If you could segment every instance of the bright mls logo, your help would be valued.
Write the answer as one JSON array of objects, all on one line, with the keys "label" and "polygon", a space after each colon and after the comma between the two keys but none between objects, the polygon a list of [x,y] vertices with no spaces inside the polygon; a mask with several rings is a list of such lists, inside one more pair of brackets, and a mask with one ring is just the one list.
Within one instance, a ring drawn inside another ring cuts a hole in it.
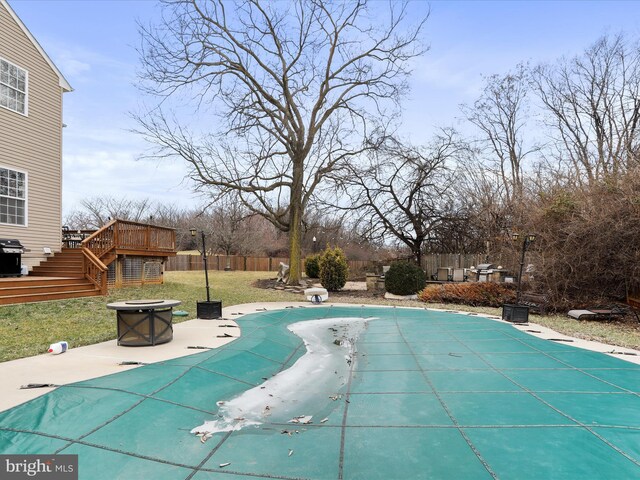
[{"label": "bright mls logo", "polygon": [[0,455],[0,480],[46,479],[49,480],[78,480],[78,455]]}]

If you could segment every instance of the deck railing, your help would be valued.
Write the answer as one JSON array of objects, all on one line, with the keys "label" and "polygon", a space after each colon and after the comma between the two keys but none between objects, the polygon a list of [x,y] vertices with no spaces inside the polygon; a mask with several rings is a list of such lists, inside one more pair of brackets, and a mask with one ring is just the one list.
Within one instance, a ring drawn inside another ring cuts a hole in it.
[{"label": "deck railing", "polygon": [[117,250],[165,252],[169,253],[175,251],[175,230],[170,228],[150,225],[131,221],[115,219],[80,242],[80,246],[89,249],[100,259],[113,250]]},{"label": "deck railing", "polygon": [[107,266],[99,259],[87,248],[82,248],[83,258],[83,270],[84,276],[96,286],[100,291],[102,295],[107,295]]},{"label": "deck railing", "polygon": [[81,241],[80,246],[83,250],[87,249],[93,253],[98,258],[105,256],[110,251],[116,247],[114,234],[115,226],[118,221],[114,220]]}]

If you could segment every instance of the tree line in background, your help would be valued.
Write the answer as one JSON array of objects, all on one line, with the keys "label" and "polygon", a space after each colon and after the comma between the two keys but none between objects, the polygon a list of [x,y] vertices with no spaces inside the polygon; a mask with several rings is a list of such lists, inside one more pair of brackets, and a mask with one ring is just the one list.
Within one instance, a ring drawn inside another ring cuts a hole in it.
[{"label": "tree line in background", "polygon": [[[239,203],[226,199],[215,204],[186,209],[151,201],[147,199],[136,200],[103,196],[90,198],[81,201],[79,207],[65,216],[64,224],[72,230],[97,230],[115,218],[168,227],[176,229],[177,249],[181,251],[201,250],[201,240],[199,236],[193,237],[190,232],[191,227],[206,233],[207,247],[210,254],[267,256],[274,257],[286,257],[288,253],[288,240],[286,235],[260,216],[254,214]],[[396,256],[397,252],[368,240],[352,230],[346,218],[321,218],[321,222],[304,222],[302,248],[305,255],[319,252],[329,246],[340,246],[351,260],[367,260],[373,258],[387,259]]]},{"label": "tree line in background", "polygon": [[[425,253],[483,253],[516,259],[520,246],[509,241],[513,232],[538,234],[528,259],[535,267],[533,288],[545,292],[559,309],[597,298],[620,298],[639,287],[640,177],[638,131],[640,116],[640,46],[637,38],[606,34],[576,56],[541,65],[518,64],[509,73],[485,77],[484,88],[474,103],[461,106],[465,134],[446,126],[416,145],[399,135],[401,104],[412,59],[424,52],[419,40],[426,18],[409,23],[406,5],[392,2],[384,25],[375,22],[367,2],[339,3],[319,1],[263,4],[257,0],[241,2],[232,13],[220,2],[197,3],[181,0],[167,2],[167,13],[161,25],[142,27],[142,82],[164,105],[139,115],[140,132],[156,147],[151,156],[183,159],[191,165],[195,187],[212,201],[205,207],[187,212],[145,202],[90,199],[67,220],[75,227],[101,224],[106,216],[147,220],[177,228],[180,249],[196,247],[187,230],[193,225],[208,233],[216,250],[223,253],[290,254],[293,284],[298,280],[300,252],[315,252],[329,244],[343,247],[350,258],[410,257],[419,263]],[[216,132],[191,129],[167,102],[188,103],[190,98],[197,103],[193,111],[218,120]]]}]

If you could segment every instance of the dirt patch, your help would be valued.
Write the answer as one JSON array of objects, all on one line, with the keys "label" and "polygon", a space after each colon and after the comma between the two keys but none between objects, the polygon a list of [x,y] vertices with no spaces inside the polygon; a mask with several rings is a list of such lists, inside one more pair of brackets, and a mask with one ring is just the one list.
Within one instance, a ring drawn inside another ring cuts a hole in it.
[{"label": "dirt patch", "polygon": [[[290,286],[277,282],[275,278],[273,279],[261,279],[257,280],[252,284],[257,288],[285,291],[292,293],[298,293],[303,294],[304,289],[313,287],[317,282],[302,281],[305,285],[297,286]],[[384,292],[376,292],[359,289],[357,290],[350,290],[345,289],[338,291],[329,293],[330,299],[341,298],[356,298],[379,299],[384,299]]]}]

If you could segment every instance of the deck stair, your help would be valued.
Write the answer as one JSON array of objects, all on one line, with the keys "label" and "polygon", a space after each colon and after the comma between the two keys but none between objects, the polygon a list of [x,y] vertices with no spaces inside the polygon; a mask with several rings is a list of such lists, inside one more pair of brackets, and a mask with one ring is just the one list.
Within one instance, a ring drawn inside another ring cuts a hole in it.
[{"label": "deck stair", "polygon": [[101,291],[92,282],[85,278],[83,271],[83,261],[81,249],[64,248],[59,252],[57,252],[39,265],[34,267],[27,277],[15,278],[5,278],[0,284],[0,305],[84,297],[101,295]]},{"label": "deck stair", "polygon": [[57,252],[39,265],[34,267],[28,275],[33,276],[80,278],[84,278],[82,252],[80,249],[64,248],[59,252]]},{"label": "deck stair", "polygon": [[0,284],[0,305],[34,302],[101,295],[100,289],[96,288],[94,284],[85,278],[38,276],[29,276],[17,278],[5,278]]}]

